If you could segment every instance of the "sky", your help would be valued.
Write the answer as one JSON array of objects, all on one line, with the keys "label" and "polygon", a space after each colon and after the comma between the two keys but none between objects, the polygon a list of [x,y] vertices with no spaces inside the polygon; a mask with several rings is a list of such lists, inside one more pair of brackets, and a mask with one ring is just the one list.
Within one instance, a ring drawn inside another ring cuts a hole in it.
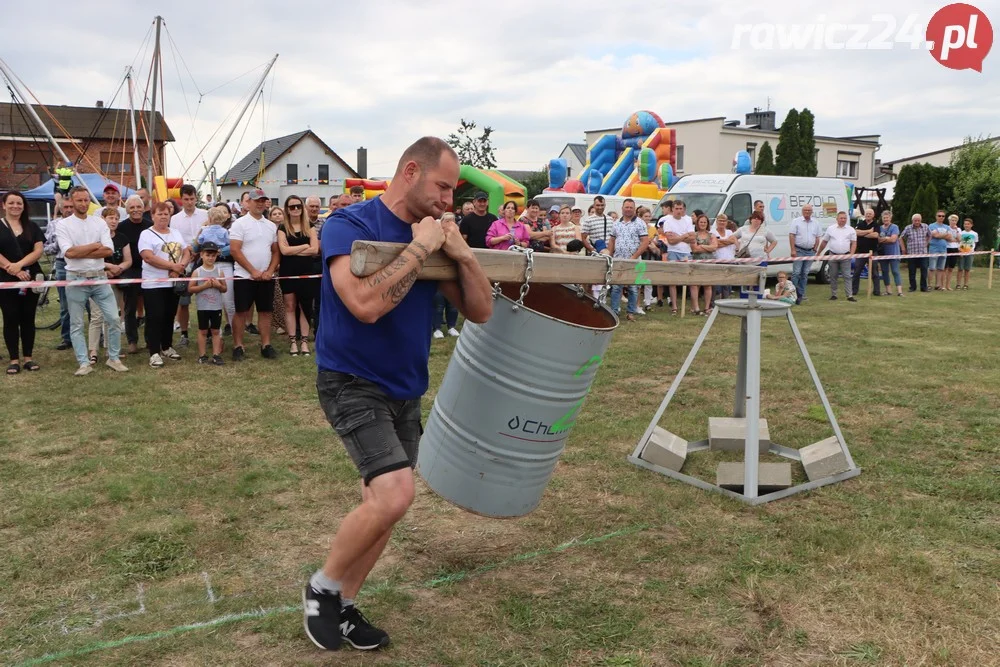
[{"label": "sky", "polygon": [[[305,0],[286,3],[211,3],[176,0],[161,8],[166,27],[162,39],[166,120],[177,140],[167,155],[169,177],[201,178],[201,153],[208,159],[217,152],[236,112],[271,57],[280,54],[259,103],[239,126],[216,164],[219,175],[261,141],[310,128],[353,167],[359,145],[368,148],[369,175],[390,175],[403,148],[423,134],[446,137],[464,119],[491,126],[500,168],[536,170],[589,130],[619,126],[634,110],[649,109],[668,121],[720,116],[742,120],[755,106],[774,109],[780,122],[789,108],[810,108],[816,116],[816,134],[839,136],[881,134],[882,147],[876,156],[885,161],[959,144],[966,136],[1000,135],[1000,47],[985,57],[981,71],[949,69],[936,62],[925,48],[910,49],[907,20],[919,37],[944,2],[864,2],[860,0],[825,2],[674,0],[670,2],[509,0],[481,3],[451,0],[382,0],[370,3]],[[147,87],[154,11],[145,3],[93,0],[87,3],[90,26],[71,21],[48,23],[42,40],[36,30],[5,31],[0,56],[45,105],[110,104],[129,64],[135,68],[138,89]],[[834,22],[860,26],[834,35],[833,47],[852,35],[860,45],[885,44],[889,49],[804,48],[777,49],[780,31],[829,29]],[[1000,30],[1000,0],[977,1],[977,7]],[[128,107],[124,91],[113,104]],[[772,48],[766,48],[769,31],[776,36]],[[888,30],[888,42],[876,39]]]}]

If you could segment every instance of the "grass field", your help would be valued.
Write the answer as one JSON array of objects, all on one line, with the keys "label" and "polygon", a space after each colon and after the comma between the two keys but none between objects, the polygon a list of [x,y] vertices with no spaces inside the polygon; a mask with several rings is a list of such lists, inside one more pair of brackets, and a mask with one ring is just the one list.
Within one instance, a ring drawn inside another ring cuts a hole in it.
[{"label": "grass field", "polygon": [[[87,378],[74,378],[72,354],[52,351],[56,334],[45,332],[36,355],[43,372],[5,378],[4,428],[0,434],[0,664],[163,665],[682,665],[688,667],[778,665],[1000,665],[1000,364],[996,351],[1000,290],[985,291],[985,272],[979,270],[969,291],[831,303],[826,287],[814,285],[796,317],[862,476],[755,509],[639,469],[626,461],[705,320],[657,312],[619,329],[540,508],[521,520],[490,520],[457,510],[420,485],[415,505],[400,526],[358,603],[374,621],[391,632],[394,646],[380,654],[321,654],[303,635],[298,603],[302,582],[320,564],[337,521],[359,498],[357,475],[316,405],[313,360],[288,357],[266,363],[253,350],[245,364],[200,368],[192,351],[160,371],[149,369],[142,355],[126,360],[133,372],[118,376],[102,366]],[[763,410],[776,441],[798,448],[832,434],[786,325],[766,323],[762,359]],[[661,423],[691,441],[706,437],[707,418],[731,411],[738,324],[723,317],[714,330]],[[431,359],[432,388],[424,403],[427,412],[454,343],[438,340]],[[713,481],[720,454],[704,452],[691,455],[684,471]]]}]

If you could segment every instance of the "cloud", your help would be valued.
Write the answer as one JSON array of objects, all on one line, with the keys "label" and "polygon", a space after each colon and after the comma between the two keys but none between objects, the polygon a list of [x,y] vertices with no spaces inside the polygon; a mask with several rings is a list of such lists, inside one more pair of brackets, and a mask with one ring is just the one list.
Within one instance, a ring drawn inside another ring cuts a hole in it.
[{"label": "cloud", "polygon": [[[892,159],[959,143],[965,135],[996,134],[995,110],[1000,104],[999,54],[987,56],[982,73],[941,68],[927,53],[900,42],[889,50],[789,50],[732,49],[734,32],[740,24],[867,23],[869,41],[885,26],[871,15],[889,14],[899,29],[913,13],[912,25],[923,26],[940,3],[897,3],[874,10],[862,0],[847,0],[834,7],[825,2],[751,4],[733,1],[707,3],[702,0],[549,3],[525,0],[480,4],[454,1],[355,3],[307,1],[269,6],[257,12],[232,11],[229,5],[176,0],[165,15],[163,83],[168,121],[178,141],[168,153],[171,175],[194,162],[189,177],[201,175],[200,147],[213,155],[262,65],[275,53],[281,54],[261,101],[236,132],[216,166],[220,174],[264,137],[275,137],[310,127],[353,165],[355,147],[367,146],[371,171],[388,174],[402,149],[421,133],[448,135],[463,117],[492,127],[500,165],[520,169],[538,168],[589,129],[618,126],[635,109],[652,109],[669,121],[722,115],[738,120],[755,106],[771,105],[781,119],[789,108],[807,106],[817,115],[816,133],[827,135],[882,134],[880,157]],[[98,28],[71,22],[52,23],[41,40],[35,31],[8,31],[4,46],[6,61],[46,104],[92,105],[99,98],[109,104],[128,64],[135,62],[138,89],[147,85],[151,12],[135,2],[100,0],[87,6],[91,16],[107,18]]]}]

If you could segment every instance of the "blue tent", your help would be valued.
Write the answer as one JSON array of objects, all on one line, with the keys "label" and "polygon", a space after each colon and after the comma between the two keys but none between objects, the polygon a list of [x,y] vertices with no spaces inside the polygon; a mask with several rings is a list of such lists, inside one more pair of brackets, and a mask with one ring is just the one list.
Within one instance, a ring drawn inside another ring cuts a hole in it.
[{"label": "blue tent", "polygon": [[[87,173],[73,176],[73,185],[79,185],[81,176],[86,185],[98,199],[102,199],[103,190],[109,184],[115,185],[120,190],[122,201],[135,192],[135,191],[104,177],[99,174]],[[32,189],[22,192],[23,196],[28,200],[42,200],[55,201],[55,181],[51,179]]]}]

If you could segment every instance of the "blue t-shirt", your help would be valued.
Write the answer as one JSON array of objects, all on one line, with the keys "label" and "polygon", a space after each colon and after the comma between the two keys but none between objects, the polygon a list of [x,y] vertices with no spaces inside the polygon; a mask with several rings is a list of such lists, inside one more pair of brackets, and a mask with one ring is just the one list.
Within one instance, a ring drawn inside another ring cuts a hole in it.
[{"label": "blue t-shirt", "polygon": [[318,336],[316,342],[316,359],[319,369],[355,375],[375,383],[393,400],[408,400],[421,397],[429,388],[428,365],[434,309],[433,299],[437,289],[437,281],[418,280],[399,304],[373,324],[365,324],[353,316],[332,286],[329,264],[333,257],[350,254],[354,240],[411,243],[413,236],[410,224],[397,217],[384,205],[380,197],[337,210],[325,221],[321,244],[323,263]]},{"label": "blue t-shirt", "polygon": [[899,233],[899,227],[893,223],[888,226],[883,225],[881,226],[880,235],[884,238],[892,237],[893,235],[897,235],[897,240],[893,243],[889,243],[881,244],[881,254],[889,256],[900,254],[900,246],[898,238]]},{"label": "blue t-shirt", "polygon": [[[939,253],[944,254],[947,250],[947,238],[935,238],[932,236],[929,241],[929,253]],[[929,225],[929,230],[931,234],[938,232],[947,232],[949,229],[949,225],[935,222]]]}]

